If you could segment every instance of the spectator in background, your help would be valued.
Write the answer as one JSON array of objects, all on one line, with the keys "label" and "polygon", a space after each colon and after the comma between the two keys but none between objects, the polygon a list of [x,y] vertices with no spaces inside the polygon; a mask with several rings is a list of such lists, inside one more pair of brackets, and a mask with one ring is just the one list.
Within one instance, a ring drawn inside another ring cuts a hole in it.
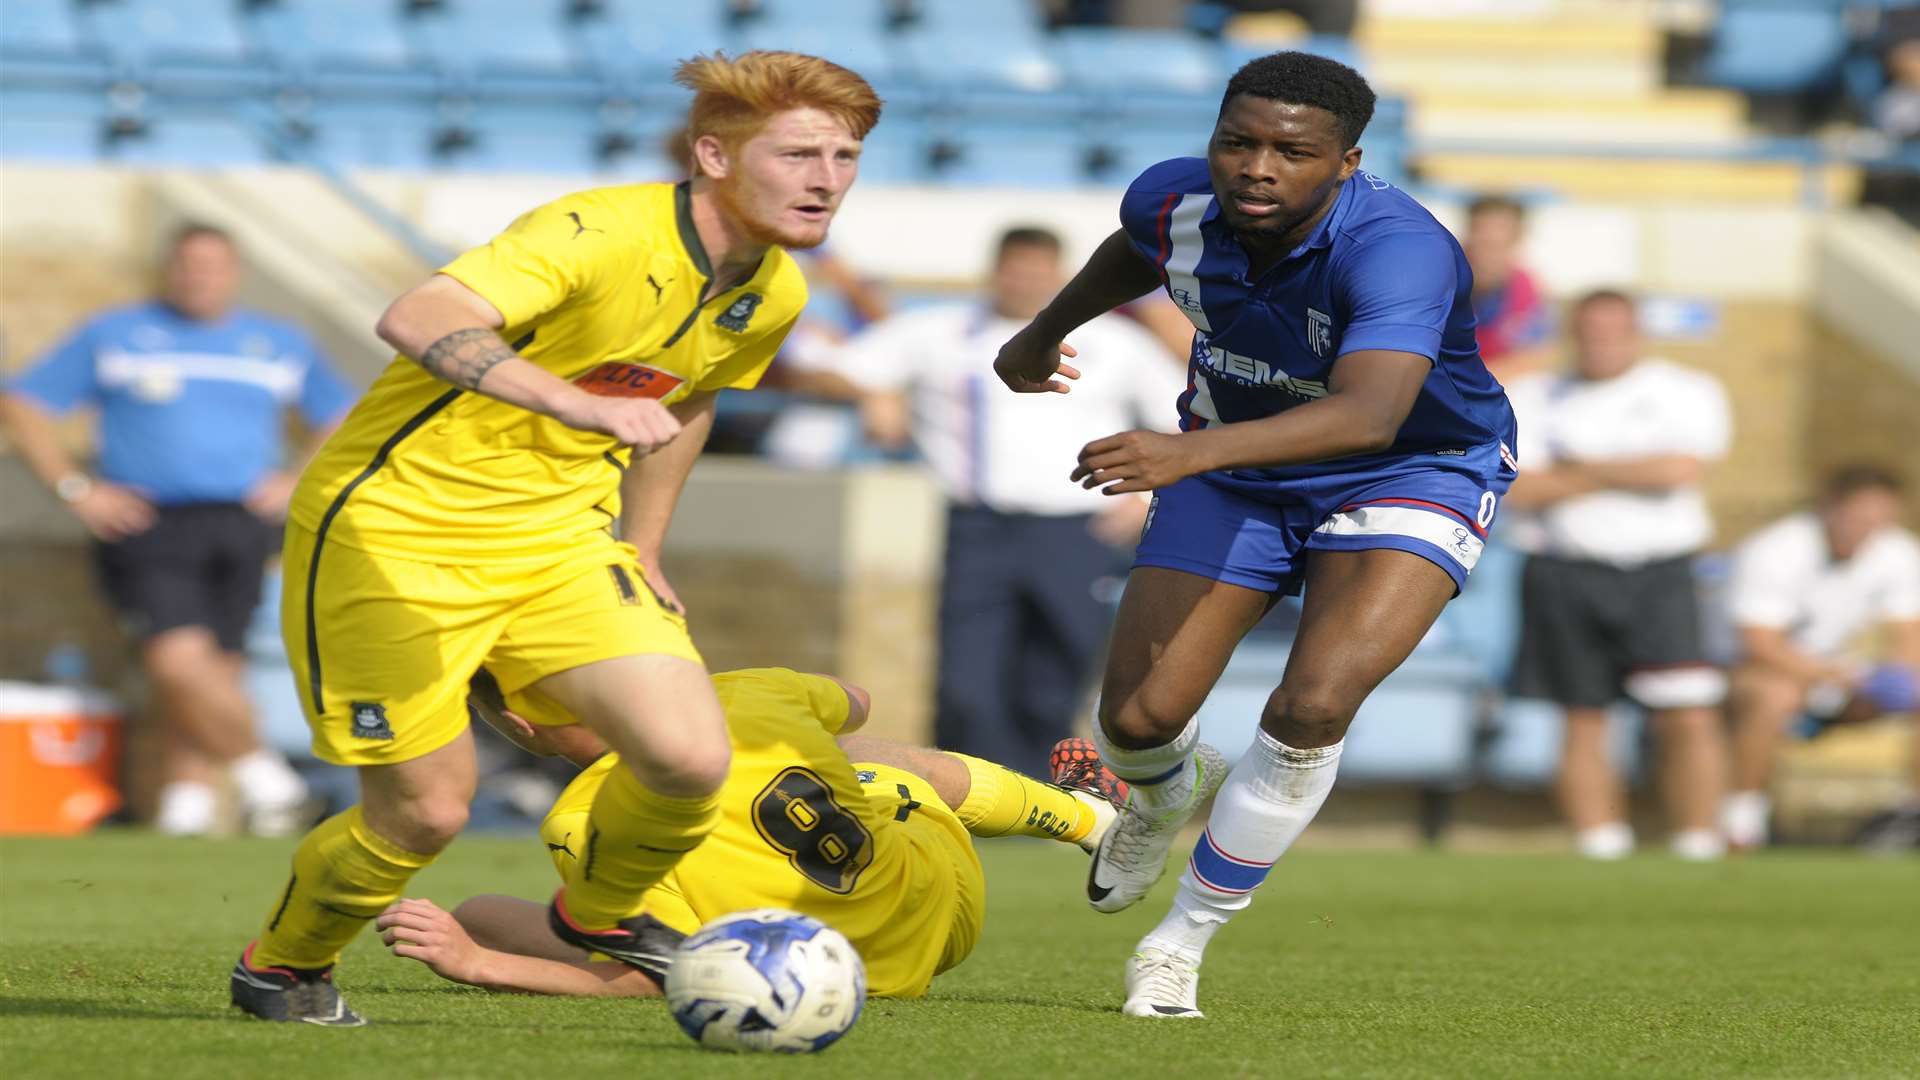
[{"label": "spectator in background", "polygon": [[1729,405],[1717,381],[1702,373],[1644,355],[1632,298],[1610,289],[1587,294],[1570,311],[1573,371],[1517,379],[1507,390],[1519,423],[1520,476],[1507,496],[1509,538],[1529,555],[1522,573],[1522,630],[1511,680],[1515,696],[1550,700],[1565,708],[1566,730],[1559,790],[1582,854],[1602,859],[1624,856],[1634,847],[1622,784],[1607,755],[1607,709],[1624,694],[1649,709],[1660,744],[1663,795],[1673,827],[1672,850],[1684,858],[1714,858],[1724,851],[1715,820],[1724,786],[1726,747],[1719,711],[1726,679],[1707,659],[1691,563],[1714,534],[1701,483],[1709,463],[1723,456],[1730,440]]},{"label": "spectator in background", "polygon": [[1886,43],[1881,57],[1887,84],[1873,105],[1873,121],[1876,128],[1893,140],[1905,142],[1920,139],[1920,12],[1913,9],[1897,9],[1889,13],[1884,31]]},{"label": "spectator in background", "polygon": [[[1875,466],[1857,465],[1838,469],[1828,478],[1815,511],[1792,515],[1754,534],[1738,548],[1728,601],[1743,653],[1733,673],[1734,789],[1723,806],[1722,824],[1730,844],[1754,848],[1766,842],[1771,807],[1766,791],[1778,742],[1786,728],[1803,715],[1846,722],[1920,709],[1920,540],[1897,524],[1902,511],[1901,482],[1894,474]],[[1916,732],[1911,793],[1902,814],[1920,819],[1920,734]],[[1860,639],[1875,629],[1883,636],[1877,664]]]},{"label": "spectator in background", "polygon": [[[134,637],[166,734],[167,757],[155,824],[168,834],[203,834],[215,821],[214,769],[227,769],[254,831],[281,833],[296,829],[306,787],[281,756],[262,747],[242,680],[244,631],[259,597],[265,563],[273,552],[299,465],[342,418],[353,397],[302,330],[234,306],[241,271],[238,253],[226,233],[207,225],[187,225],[174,236],[167,253],[160,299],[100,313],[7,384],[0,401],[0,421],[29,465],[94,535],[102,588]],[[98,473],[92,476],[69,458],[51,419],[83,405],[97,410]],[[288,463],[282,449],[285,410],[295,407],[312,433],[307,453]]]},{"label": "spectator in background", "polygon": [[1044,770],[1052,743],[1067,736],[1104,645],[1113,609],[1096,591],[1097,580],[1120,571],[1144,521],[1148,503],[1139,497],[1109,499],[1071,483],[1068,474],[1081,446],[1114,431],[1145,424],[1173,430],[1176,399],[1184,387],[1183,367],[1156,339],[1120,315],[1102,316],[1072,336],[1086,374],[1064,401],[1001,393],[991,366],[1002,344],[1047,304],[1063,284],[1060,237],[1045,229],[1022,226],[1000,236],[983,300],[915,309],[884,320],[850,342],[841,359],[848,376],[868,390],[863,409],[871,436],[884,447],[916,442],[947,496],[949,513],[941,600],[935,743],[1023,770]]},{"label": "spectator in background", "polygon": [[1477,324],[1476,337],[1482,358],[1495,373],[1509,378],[1541,366],[1550,332],[1550,321],[1545,299],[1533,277],[1521,264],[1526,222],[1526,208],[1516,200],[1492,194],[1475,199],[1469,206],[1463,246],[1473,274],[1472,303]]}]

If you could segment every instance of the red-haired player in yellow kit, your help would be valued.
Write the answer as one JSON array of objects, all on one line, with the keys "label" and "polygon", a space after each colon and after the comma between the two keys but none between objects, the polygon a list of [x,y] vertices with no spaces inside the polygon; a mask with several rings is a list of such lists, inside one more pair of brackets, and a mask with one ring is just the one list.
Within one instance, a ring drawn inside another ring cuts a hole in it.
[{"label": "red-haired player in yellow kit", "polygon": [[[714,683],[727,715],[734,758],[715,831],[644,898],[646,913],[660,920],[652,938],[659,956],[648,963],[608,963],[554,937],[537,902],[495,895],[472,898],[450,915],[425,899],[402,900],[375,923],[395,954],[420,960],[445,978],[494,989],[547,994],[656,996],[673,944],[705,922],[732,911],[776,906],[814,916],[843,932],[864,958],[871,994],[900,997],[923,995],[934,976],[964,960],[981,933],[986,882],[969,837],[1030,836],[1054,839],[1090,850],[1114,816],[1115,782],[1084,738],[1057,745],[1051,785],[987,761],[854,734],[871,708],[865,691],[827,676],[768,667],[719,673]],[[583,846],[586,813],[605,777],[619,769],[616,756],[584,728],[560,726],[538,694],[513,694],[509,709],[476,691],[476,710],[531,751],[563,754],[586,767],[558,798],[542,826],[542,837],[563,879],[589,854]]]},{"label": "red-haired player in yellow kit", "polygon": [[676,79],[694,92],[687,129],[696,174],[688,183],[617,186],[573,194],[524,214],[490,243],[463,254],[389,307],[378,330],[400,353],[307,469],[292,501],[285,548],[283,630],[319,758],[359,768],[363,801],[310,832],[230,979],[232,1003],[258,1018],[342,1026],[363,1024],[335,990],[330,972],[343,947],[463,828],[477,778],[465,700],[470,677],[485,663],[510,691],[535,686],[622,753],[587,816],[600,856],[569,875],[550,907],[556,933],[613,957],[638,947],[639,898],[713,828],[730,757],[723,714],[658,556],[678,495],[709,431],[718,390],[754,387],[806,302],[805,282],[785,249],[817,246],[856,174],[861,141],[878,120],[881,102],[859,75],[814,56],[760,51],[684,62]]}]

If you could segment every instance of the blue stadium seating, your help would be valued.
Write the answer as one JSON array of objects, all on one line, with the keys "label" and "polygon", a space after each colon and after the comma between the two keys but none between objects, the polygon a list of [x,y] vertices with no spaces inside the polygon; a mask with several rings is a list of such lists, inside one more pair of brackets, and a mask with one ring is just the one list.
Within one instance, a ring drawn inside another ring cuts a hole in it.
[{"label": "blue stadium seating", "polygon": [[8,0],[4,18],[0,18],[0,57],[29,57],[80,52],[81,39],[70,0]]},{"label": "blue stadium seating", "polygon": [[1841,11],[1787,0],[1725,0],[1703,68],[1707,81],[1752,93],[1789,93],[1811,89],[1833,81],[1849,41]]},{"label": "blue stadium seating", "polygon": [[[603,163],[604,137],[617,131],[635,157],[657,164],[657,134],[675,125],[688,96],[668,79],[675,62],[695,52],[777,46],[826,55],[868,75],[889,105],[884,124],[871,141],[864,169],[868,179],[1038,186],[1124,182],[1151,161],[1198,151],[1238,52],[1194,33],[1100,29],[1046,33],[1033,0],[764,0],[757,15],[737,19],[723,0],[604,0],[577,9],[569,0],[212,0],[7,0],[0,26],[0,93],[8,121],[10,155],[71,157],[98,143],[109,87],[142,103],[150,131],[112,146],[119,158],[205,164],[255,160],[272,149],[250,135],[276,112],[306,141],[286,150],[343,166],[590,169]],[[1368,165],[1383,174],[1402,146],[1398,124],[1382,121],[1368,143]],[[443,116],[450,107],[471,107],[470,142],[447,143]],[[938,142],[953,151],[936,167],[927,153]],[[216,124],[221,110],[250,118]],[[626,120],[592,119],[625,109]]]}]

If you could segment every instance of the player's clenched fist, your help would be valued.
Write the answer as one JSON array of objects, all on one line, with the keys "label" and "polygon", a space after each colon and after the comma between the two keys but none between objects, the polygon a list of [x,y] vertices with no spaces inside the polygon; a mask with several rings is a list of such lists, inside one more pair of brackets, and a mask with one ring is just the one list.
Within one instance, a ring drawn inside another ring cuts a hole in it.
[{"label": "player's clenched fist", "polygon": [[1187,436],[1167,434],[1146,430],[1131,430],[1087,444],[1080,453],[1078,463],[1070,478],[1088,489],[1102,487],[1102,494],[1111,495],[1160,489],[1208,468],[1196,453],[1195,440]]},{"label": "player's clenched fist", "polygon": [[575,429],[598,432],[612,437],[642,454],[661,448],[678,435],[683,425],[665,406],[652,399],[604,397],[583,392],[568,399],[557,412],[555,418]]},{"label": "player's clenched fist", "polygon": [[1034,324],[1029,324],[1003,346],[994,363],[995,373],[1008,387],[1018,393],[1069,392],[1070,387],[1055,376],[1076,381],[1080,376],[1079,370],[1063,361],[1062,357],[1077,357],[1077,352],[1054,335],[1040,332]]}]

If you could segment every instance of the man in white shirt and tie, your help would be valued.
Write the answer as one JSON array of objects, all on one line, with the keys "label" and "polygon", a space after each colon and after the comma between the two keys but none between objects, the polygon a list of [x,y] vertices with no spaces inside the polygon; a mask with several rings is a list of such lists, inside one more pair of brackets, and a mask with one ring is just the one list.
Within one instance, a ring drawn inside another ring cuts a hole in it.
[{"label": "man in white shirt and tie", "polygon": [[[1065,401],[1004,393],[991,367],[1001,345],[1042,309],[1063,284],[1061,240],[1048,229],[1021,226],[1001,234],[982,298],[909,310],[878,322],[848,344],[841,358],[845,374],[868,392],[862,409],[870,435],[883,445],[915,444],[938,479],[950,507],[941,606],[935,744],[1045,775],[1051,744],[1067,735],[1104,646],[1113,609],[1097,589],[1100,578],[1121,574],[1147,512],[1145,499],[1110,500],[1069,480],[1081,446],[1116,431],[1145,425],[1172,432],[1177,426],[1176,399],[1184,388],[1184,366],[1161,342],[1126,317],[1109,313],[1078,330],[1072,343],[1091,364]],[[1043,562],[1027,556],[1035,550],[1051,553]]]}]

